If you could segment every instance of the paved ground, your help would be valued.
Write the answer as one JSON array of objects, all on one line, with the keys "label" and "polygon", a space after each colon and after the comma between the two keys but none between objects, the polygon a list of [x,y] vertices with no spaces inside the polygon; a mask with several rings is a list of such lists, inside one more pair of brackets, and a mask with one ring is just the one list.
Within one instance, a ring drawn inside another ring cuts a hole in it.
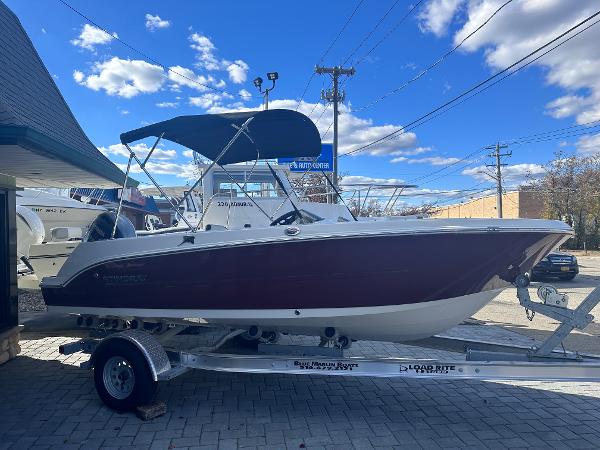
[{"label": "paved ground", "polygon": [[[96,396],[90,373],[77,367],[85,357],[74,355],[63,357],[56,352],[59,344],[74,341],[77,336],[26,333],[22,339],[23,354],[0,368],[0,448],[107,448],[130,447],[166,449],[191,447],[228,448],[423,448],[598,448],[600,444],[600,383],[506,382],[459,381],[230,374],[196,371],[160,385],[158,397],[168,403],[168,415],[145,423],[130,414],[117,414],[104,407]],[[513,322],[512,328],[521,331],[526,324],[536,330],[525,337],[510,330],[486,325],[467,325],[451,332],[462,336],[477,335],[502,341],[531,342],[531,337],[546,334],[553,324],[537,318],[529,324],[508,292],[479,313],[476,318],[498,323]],[[445,352],[424,352],[417,348],[385,343],[364,342],[352,347],[352,354],[405,355],[416,357],[445,357]],[[582,260],[584,276],[576,283],[560,285],[571,290],[573,303],[579,301],[596,283],[592,276],[600,273],[600,259]],[[593,325],[572,342],[600,353],[597,323]]]},{"label": "paved ground", "polygon": [[[492,302],[480,311],[474,317],[491,325],[498,325],[504,328],[521,333],[536,339],[543,340],[557,327],[557,322],[541,315],[537,315],[532,322],[527,320],[524,309],[518,306],[518,301],[516,297],[516,289],[506,289]],[[596,287],[600,286],[600,256],[578,256],[580,268],[580,274],[572,281],[545,280],[558,288],[560,292],[566,292],[569,297],[569,307],[576,307]],[[600,354],[600,304],[591,311],[596,318],[584,331],[574,330],[566,340],[566,347],[580,352]],[[529,293],[533,300],[538,300],[536,290],[540,283],[533,283]]]}]

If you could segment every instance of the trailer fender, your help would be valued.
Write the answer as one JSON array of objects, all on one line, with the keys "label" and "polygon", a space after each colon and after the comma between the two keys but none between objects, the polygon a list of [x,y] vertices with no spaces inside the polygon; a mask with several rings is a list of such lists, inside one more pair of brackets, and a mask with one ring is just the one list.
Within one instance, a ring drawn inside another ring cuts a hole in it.
[{"label": "trailer fender", "polygon": [[150,334],[141,330],[129,329],[118,333],[112,334],[105,338],[99,343],[91,357],[90,361],[92,368],[94,365],[94,356],[98,350],[104,346],[109,340],[112,344],[117,340],[124,340],[136,346],[145,358],[149,367],[154,381],[158,381],[159,375],[171,369],[171,365],[167,355],[162,345]]}]

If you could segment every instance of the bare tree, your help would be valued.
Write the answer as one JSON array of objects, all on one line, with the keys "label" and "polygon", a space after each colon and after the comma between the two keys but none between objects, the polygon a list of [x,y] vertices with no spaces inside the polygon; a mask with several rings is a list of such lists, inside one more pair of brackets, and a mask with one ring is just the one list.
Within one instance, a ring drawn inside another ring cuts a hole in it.
[{"label": "bare tree", "polygon": [[568,244],[575,248],[581,248],[585,245],[589,248],[598,248],[600,227],[600,155],[585,157],[572,155],[568,156],[561,152],[557,152],[554,159],[545,166],[546,172],[545,176],[539,179],[531,180],[524,189],[535,191],[538,197],[544,206],[544,214],[546,218],[562,220],[574,228],[575,238]]},{"label": "bare tree", "polygon": [[319,203],[327,203],[328,184],[324,177],[324,175],[320,173],[309,173],[300,177],[294,178],[290,180],[292,186],[298,195],[308,201]]},{"label": "bare tree", "polygon": [[432,212],[438,208],[436,201],[431,203],[425,203],[418,205],[408,205],[396,210],[391,212],[392,215],[403,216],[428,216]]}]

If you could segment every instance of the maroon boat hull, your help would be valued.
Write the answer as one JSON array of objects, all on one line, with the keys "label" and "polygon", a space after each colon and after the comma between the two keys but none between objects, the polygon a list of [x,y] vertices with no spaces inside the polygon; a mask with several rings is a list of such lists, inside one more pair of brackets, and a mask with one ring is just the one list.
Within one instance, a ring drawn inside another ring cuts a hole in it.
[{"label": "maroon boat hull", "polygon": [[159,254],[125,257],[86,268],[61,286],[41,286],[45,301],[49,306],[76,306],[80,308],[101,308],[179,310],[251,310],[274,309],[344,308],[410,304],[453,298],[507,286],[519,274],[530,271],[535,263],[565,238],[565,234],[533,232],[492,232],[452,233],[447,232],[435,234],[400,234],[287,241],[202,248],[179,249]]}]

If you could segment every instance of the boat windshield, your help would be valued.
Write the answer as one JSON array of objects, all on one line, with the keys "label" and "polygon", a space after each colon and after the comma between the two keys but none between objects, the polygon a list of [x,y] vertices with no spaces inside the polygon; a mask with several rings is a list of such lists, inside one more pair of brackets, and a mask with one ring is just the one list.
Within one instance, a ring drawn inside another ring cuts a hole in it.
[{"label": "boat windshield", "polygon": [[226,174],[215,174],[213,184],[214,194],[219,196],[236,197],[245,197],[246,195],[241,188],[243,188],[249,196],[254,197],[262,198],[285,197],[284,193],[273,176],[269,173],[256,173],[250,174],[250,172],[230,172],[230,176]]}]

